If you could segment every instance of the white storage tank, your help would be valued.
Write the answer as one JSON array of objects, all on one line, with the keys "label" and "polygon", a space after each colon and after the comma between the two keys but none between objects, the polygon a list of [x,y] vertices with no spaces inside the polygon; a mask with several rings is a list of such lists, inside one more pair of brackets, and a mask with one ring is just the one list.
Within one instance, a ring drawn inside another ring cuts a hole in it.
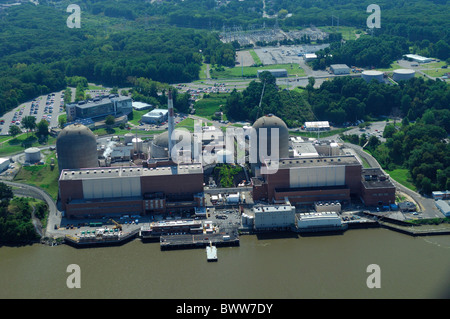
[{"label": "white storage tank", "polygon": [[408,80],[415,77],[415,71],[411,69],[398,69],[393,71],[393,80],[397,82],[397,81],[401,81]]},{"label": "white storage tank", "polygon": [[383,83],[384,81],[384,76],[383,72],[375,70],[367,70],[362,72],[362,77],[365,81],[369,83],[373,80],[375,80],[380,83]]},{"label": "white storage tank", "polygon": [[41,153],[39,149],[35,147],[32,147],[25,150],[25,162],[30,163],[35,163],[40,161],[41,159]]},{"label": "white storage tank", "polygon": [[142,139],[138,138],[133,138],[132,141],[133,146],[133,150],[136,152],[142,152],[143,150],[143,143]]}]

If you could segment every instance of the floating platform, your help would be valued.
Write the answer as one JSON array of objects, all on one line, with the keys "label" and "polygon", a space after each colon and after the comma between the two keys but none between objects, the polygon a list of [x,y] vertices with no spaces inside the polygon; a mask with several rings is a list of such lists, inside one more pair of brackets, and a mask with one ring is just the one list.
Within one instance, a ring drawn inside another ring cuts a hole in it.
[{"label": "floating platform", "polygon": [[217,261],[217,248],[214,246],[211,245],[206,247],[207,261],[209,262],[213,262]]},{"label": "floating platform", "polygon": [[213,245],[217,247],[239,246],[239,237],[236,235],[229,235],[217,233],[215,234],[196,234],[174,235],[160,236],[160,246],[161,250],[182,249],[204,248],[208,246]]}]

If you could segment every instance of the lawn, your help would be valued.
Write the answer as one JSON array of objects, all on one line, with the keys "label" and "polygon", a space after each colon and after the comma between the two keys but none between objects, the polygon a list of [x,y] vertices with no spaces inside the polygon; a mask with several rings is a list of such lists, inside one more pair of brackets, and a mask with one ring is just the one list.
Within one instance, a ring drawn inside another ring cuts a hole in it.
[{"label": "lawn", "polygon": [[396,169],[391,171],[387,170],[386,171],[390,176],[393,179],[404,186],[416,192],[416,188],[412,183],[411,177],[409,172],[408,169]]},{"label": "lawn", "polygon": [[135,125],[139,125],[141,123],[139,123],[143,115],[147,114],[150,110],[140,110],[142,111],[132,110],[133,118],[132,120],[129,120],[129,122]]},{"label": "lawn", "polygon": [[[46,156],[44,164],[42,165],[25,166],[21,167],[19,172],[14,179],[15,182],[20,182],[32,185],[39,187],[43,189],[52,196],[52,198],[56,200],[58,195],[58,186],[59,172],[58,165],[55,152],[52,152]],[[52,169],[51,162],[53,158],[54,164]],[[43,153],[42,156],[45,156]]]},{"label": "lawn", "polygon": [[3,139],[2,137],[0,144],[0,156],[4,156],[19,153],[30,147],[39,147],[45,145],[51,145],[55,143],[56,139],[50,136],[48,138],[47,142],[43,144],[39,143],[35,135],[31,133],[24,133],[13,138],[10,136],[8,136],[9,140]]},{"label": "lawn", "polygon": [[427,70],[423,69],[422,71],[426,74],[433,77],[441,77],[445,75],[446,73],[450,73],[449,69],[431,69]]},{"label": "lawn", "polygon": [[296,64],[292,63],[293,64],[281,64],[269,65],[258,67],[240,67],[226,68],[223,70],[218,71],[214,69],[211,69],[211,76],[218,79],[237,78],[248,77],[246,78],[252,77],[256,78],[258,70],[279,69],[286,69],[289,76],[300,76],[298,77],[306,76],[306,72]]},{"label": "lawn", "polygon": [[261,65],[261,61],[259,57],[253,49],[252,49],[250,50],[249,51],[249,52],[253,59],[255,64],[259,65],[260,63]]},{"label": "lawn", "polygon": [[225,105],[227,98],[230,95],[227,93],[221,93],[217,94],[212,92],[209,97],[203,98],[197,101],[194,106],[196,111],[196,116],[204,117],[211,120],[214,113],[220,111],[220,107]]}]

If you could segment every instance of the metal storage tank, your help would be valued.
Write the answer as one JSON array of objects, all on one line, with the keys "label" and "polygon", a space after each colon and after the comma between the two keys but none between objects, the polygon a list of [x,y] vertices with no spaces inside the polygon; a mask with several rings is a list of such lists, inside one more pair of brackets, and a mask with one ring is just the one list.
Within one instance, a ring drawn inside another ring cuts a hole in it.
[{"label": "metal storage tank", "polygon": [[41,153],[39,149],[35,147],[32,147],[25,150],[25,162],[30,163],[35,163],[40,161],[41,159]]},{"label": "metal storage tank", "polygon": [[398,69],[393,71],[393,80],[395,81],[399,81],[408,80],[415,77],[415,71],[411,69]]},{"label": "metal storage tank", "polygon": [[383,83],[384,81],[384,76],[383,72],[375,70],[367,70],[362,72],[362,77],[365,81],[369,83],[373,80],[375,80],[378,82]]},{"label": "metal storage tank", "polygon": [[133,146],[133,150],[136,152],[142,152],[143,150],[143,143],[142,139],[138,138],[133,138],[132,141]]},{"label": "metal storage tank", "polygon": [[79,124],[73,124],[65,127],[59,134],[56,141],[56,148],[58,160],[59,170],[66,169],[74,169],[98,167],[97,145],[96,138],[90,129],[83,125]]},{"label": "metal storage tank", "polygon": [[[260,147],[261,143],[266,145],[266,151],[265,153],[270,155],[271,145],[273,143],[279,146],[279,158],[289,158],[289,132],[285,122],[275,115],[270,114],[264,116],[257,119],[253,125],[254,130],[255,128],[257,139],[257,144],[252,143],[258,151],[257,164],[261,163],[260,154],[259,155]],[[273,128],[278,130],[278,140],[272,142],[272,136],[271,138]],[[260,129],[267,129],[265,136],[264,135],[264,131]],[[265,139],[264,141],[261,139]]]}]

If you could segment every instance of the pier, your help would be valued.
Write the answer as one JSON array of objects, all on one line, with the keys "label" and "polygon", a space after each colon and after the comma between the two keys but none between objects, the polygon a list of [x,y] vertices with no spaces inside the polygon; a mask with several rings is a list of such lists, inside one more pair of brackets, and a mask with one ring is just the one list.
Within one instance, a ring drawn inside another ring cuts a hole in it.
[{"label": "pier", "polygon": [[91,236],[83,235],[77,236],[67,235],[63,238],[65,243],[78,248],[88,247],[105,246],[110,246],[121,245],[126,243],[136,238],[140,230],[136,229],[129,232],[111,233],[112,234],[102,233],[101,235],[92,233]]},{"label": "pier", "polygon": [[181,249],[198,248],[204,248],[208,246],[213,245],[216,247],[239,246],[239,237],[236,235],[231,235],[219,233],[212,234],[196,234],[174,235],[165,235],[160,237],[160,244],[161,250]]}]

